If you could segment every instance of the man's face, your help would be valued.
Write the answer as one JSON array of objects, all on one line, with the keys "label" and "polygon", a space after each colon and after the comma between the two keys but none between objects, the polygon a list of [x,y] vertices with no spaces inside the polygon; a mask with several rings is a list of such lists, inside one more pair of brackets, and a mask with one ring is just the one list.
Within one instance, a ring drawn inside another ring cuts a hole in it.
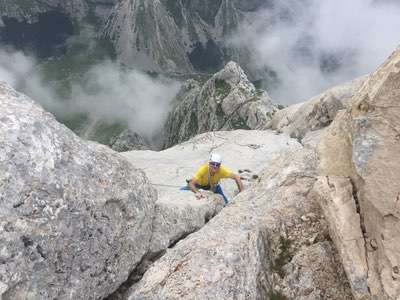
[{"label": "man's face", "polygon": [[211,174],[215,174],[218,170],[220,166],[220,163],[213,162],[209,162],[210,172]]}]

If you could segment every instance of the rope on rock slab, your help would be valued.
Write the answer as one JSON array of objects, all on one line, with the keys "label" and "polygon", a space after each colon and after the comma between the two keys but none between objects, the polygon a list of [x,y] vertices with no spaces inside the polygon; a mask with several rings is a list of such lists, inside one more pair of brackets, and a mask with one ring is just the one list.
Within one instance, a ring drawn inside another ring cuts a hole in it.
[{"label": "rope on rock slab", "polygon": [[161,184],[152,183],[150,184],[154,186],[169,187],[178,188],[182,187],[181,185],[177,185]]}]

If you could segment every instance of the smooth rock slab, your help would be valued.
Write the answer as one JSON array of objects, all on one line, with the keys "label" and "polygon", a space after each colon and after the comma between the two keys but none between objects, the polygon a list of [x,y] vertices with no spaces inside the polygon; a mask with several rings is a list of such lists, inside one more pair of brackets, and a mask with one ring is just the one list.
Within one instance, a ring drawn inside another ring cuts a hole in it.
[{"label": "smooth rock slab", "polygon": [[[176,244],[145,273],[143,278],[128,291],[125,298],[131,300],[142,299],[268,299],[275,291],[275,286],[280,280],[275,278],[278,258],[281,254],[278,248],[280,240],[296,235],[294,230],[301,222],[301,216],[309,214],[315,205],[307,197],[315,181],[315,160],[312,150],[303,150],[297,142],[290,148],[281,148],[281,153],[263,166],[267,166],[260,177],[260,182],[241,193],[225,208],[204,227]],[[332,271],[324,283],[331,287],[331,293],[341,299],[348,299],[348,292],[342,290],[343,283],[338,271]],[[316,281],[306,286],[314,289],[319,293],[324,286]],[[329,259],[321,259],[315,265],[323,263],[333,270],[337,270]],[[306,261],[311,264],[309,273],[316,268],[312,268],[314,262]],[[290,282],[302,284],[293,277]],[[294,287],[294,296],[299,296]],[[304,260],[298,259],[300,265]],[[318,299],[310,297],[301,299]],[[302,228],[307,229],[306,223]],[[303,253],[308,253],[306,248]],[[243,163],[239,159],[238,164]]]},{"label": "smooth rock slab", "polygon": [[[184,143],[160,152],[152,151],[134,151],[122,153],[131,163],[145,172],[158,193],[153,229],[151,247],[151,253],[156,253],[165,249],[186,235],[199,229],[211,218],[217,214],[223,207],[223,198],[210,192],[206,192],[207,197],[198,201],[192,192],[179,190],[186,185],[186,180],[192,177],[199,166],[208,160],[209,155],[213,150],[223,155],[223,164],[237,174],[241,170],[247,170],[242,173],[245,186],[250,186],[257,178],[263,167],[282,152],[288,149],[297,149],[301,146],[294,140],[285,135],[277,135],[269,131],[255,131],[238,130],[234,131],[224,131],[202,134]],[[232,200],[238,192],[234,181],[228,179],[221,182],[225,194]],[[250,178],[244,174],[252,174]]]}]

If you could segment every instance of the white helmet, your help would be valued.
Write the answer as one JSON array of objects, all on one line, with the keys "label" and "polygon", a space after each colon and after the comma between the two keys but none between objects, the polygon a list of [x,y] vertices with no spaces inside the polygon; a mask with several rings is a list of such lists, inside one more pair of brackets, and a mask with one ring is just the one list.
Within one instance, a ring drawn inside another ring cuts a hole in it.
[{"label": "white helmet", "polygon": [[212,153],[210,156],[209,162],[212,162],[220,164],[222,163],[222,158],[219,154],[215,153]]}]

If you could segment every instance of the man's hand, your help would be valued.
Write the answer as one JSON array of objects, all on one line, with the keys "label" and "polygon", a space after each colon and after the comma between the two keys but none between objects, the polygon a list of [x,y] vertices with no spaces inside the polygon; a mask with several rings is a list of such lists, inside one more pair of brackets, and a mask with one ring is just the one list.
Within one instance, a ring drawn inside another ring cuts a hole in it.
[{"label": "man's hand", "polygon": [[199,191],[195,193],[196,198],[200,200],[200,199],[204,197],[204,195]]},{"label": "man's hand", "polygon": [[204,196],[196,187],[197,181],[195,179],[191,179],[188,183],[189,189],[194,193],[196,198],[199,199],[203,198]]},{"label": "man's hand", "polygon": [[244,189],[244,187],[239,175],[235,174],[232,174],[230,178],[234,179],[236,183],[239,190],[239,193],[243,191]]}]

